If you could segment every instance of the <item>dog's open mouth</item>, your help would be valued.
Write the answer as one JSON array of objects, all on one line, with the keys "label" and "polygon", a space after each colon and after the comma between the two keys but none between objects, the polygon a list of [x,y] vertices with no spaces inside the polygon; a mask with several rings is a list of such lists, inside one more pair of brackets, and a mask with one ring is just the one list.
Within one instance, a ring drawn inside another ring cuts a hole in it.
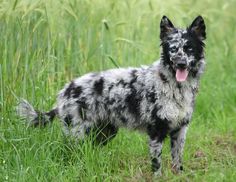
[{"label": "dog's open mouth", "polygon": [[187,79],[188,73],[189,73],[187,69],[177,69],[176,72],[176,80],[179,82],[183,82]]}]

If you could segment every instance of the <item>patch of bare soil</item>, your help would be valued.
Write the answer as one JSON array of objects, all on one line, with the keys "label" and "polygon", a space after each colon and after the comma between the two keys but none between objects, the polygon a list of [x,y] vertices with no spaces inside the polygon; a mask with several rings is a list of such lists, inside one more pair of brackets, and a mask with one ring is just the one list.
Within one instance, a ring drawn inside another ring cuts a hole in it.
[{"label": "patch of bare soil", "polygon": [[222,151],[231,151],[232,153],[232,154],[236,155],[236,142],[232,135],[229,135],[225,136],[218,136],[214,137],[214,143],[217,148]]}]

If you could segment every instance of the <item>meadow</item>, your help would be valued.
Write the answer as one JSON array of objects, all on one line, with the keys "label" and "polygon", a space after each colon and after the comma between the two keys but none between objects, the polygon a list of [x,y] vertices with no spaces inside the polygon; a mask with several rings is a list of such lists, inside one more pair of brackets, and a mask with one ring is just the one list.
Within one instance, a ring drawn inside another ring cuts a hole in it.
[{"label": "meadow", "polygon": [[235,181],[236,177],[236,26],[235,10],[236,6],[236,0],[198,0],[181,1],[177,0],[126,0],[122,1],[112,0],[33,0],[0,0],[0,181],[86,181],[154,181],[150,166],[149,154],[146,135],[122,129],[114,140],[104,147],[97,147],[92,145],[89,139],[83,144],[71,143],[64,139],[58,118],[52,124],[42,129],[38,128],[30,128],[16,115],[15,108],[19,98],[25,98],[37,108],[46,111],[50,109],[54,104],[57,92],[70,80],[88,72],[105,70],[110,68],[149,65],[160,57],[159,23],[162,16],[167,15],[177,27],[187,27],[198,14],[203,16],[207,26],[206,55],[207,67],[201,81],[201,85],[192,121],[188,131],[184,154],[184,172],[178,175],[172,174],[170,167],[171,158],[168,138],[165,142],[162,156],[163,162],[161,181]]}]

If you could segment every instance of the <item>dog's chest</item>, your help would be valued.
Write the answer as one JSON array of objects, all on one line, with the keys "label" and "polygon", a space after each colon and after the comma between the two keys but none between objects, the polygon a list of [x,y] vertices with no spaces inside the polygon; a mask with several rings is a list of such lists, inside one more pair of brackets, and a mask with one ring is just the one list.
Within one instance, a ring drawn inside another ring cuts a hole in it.
[{"label": "dog's chest", "polygon": [[194,94],[191,87],[186,85],[183,87],[166,87],[159,98],[159,103],[161,106],[159,112],[158,110],[158,114],[161,118],[166,119],[169,121],[170,128],[174,128],[180,125],[185,121],[190,119],[193,111],[193,106]]}]

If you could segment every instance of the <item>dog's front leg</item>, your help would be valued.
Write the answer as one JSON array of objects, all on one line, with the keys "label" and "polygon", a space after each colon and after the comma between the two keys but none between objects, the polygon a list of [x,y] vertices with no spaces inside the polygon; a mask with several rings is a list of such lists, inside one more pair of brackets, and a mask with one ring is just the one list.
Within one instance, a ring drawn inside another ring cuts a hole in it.
[{"label": "dog's front leg", "polygon": [[161,176],[161,161],[162,145],[162,141],[159,141],[158,138],[154,138],[156,139],[150,139],[149,144],[151,159],[152,166],[152,170],[156,176]]},{"label": "dog's front leg", "polygon": [[161,158],[162,148],[162,144],[167,135],[169,129],[168,125],[168,121],[165,119],[156,118],[156,122],[150,125],[149,124],[147,128],[147,132],[148,134],[150,139],[149,144],[151,159],[152,165],[152,169],[156,177],[161,175]]},{"label": "dog's front leg", "polygon": [[171,146],[172,164],[172,170],[174,173],[178,173],[183,170],[182,161],[182,157],[183,151],[186,135],[187,130],[187,126],[186,125],[182,127],[179,130],[171,132],[170,134],[171,142]]}]

